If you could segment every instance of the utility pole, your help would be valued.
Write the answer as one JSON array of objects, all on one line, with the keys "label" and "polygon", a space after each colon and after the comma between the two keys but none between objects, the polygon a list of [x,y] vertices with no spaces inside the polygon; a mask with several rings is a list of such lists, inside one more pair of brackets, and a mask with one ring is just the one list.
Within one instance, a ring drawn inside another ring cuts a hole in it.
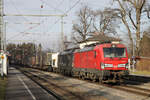
[{"label": "utility pole", "polygon": [[1,44],[0,42],[1,46],[1,73],[2,79],[4,75],[3,70],[3,64],[4,62],[3,61],[4,49],[4,45],[3,41],[4,43],[3,39],[4,41],[3,37],[3,33],[4,35],[3,30],[3,0],[0,0],[0,34]]},{"label": "utility pole", "polygon": [[7,45],[6,47],[6,29],[7,25],[6,27],[7,22],[4,22],[4,26],[3,30],[4,28],[3,33],[4,31],[3,40],[4,50],[6,54]]},{"label": "utility pole", "polygon": [[63,24],[64,24],[63,17],[65,16],[61,16],[61,41],[62,39],[61,44],[62,44],[61,49],[63,52],[64,48],[64,32],[62,31],[64,31],[63,27],[64,29]]},{"label": "utility pole", "polygon": [[1,42],[1,50],[3,50],[3,0],[0,0],[0,30]]}]

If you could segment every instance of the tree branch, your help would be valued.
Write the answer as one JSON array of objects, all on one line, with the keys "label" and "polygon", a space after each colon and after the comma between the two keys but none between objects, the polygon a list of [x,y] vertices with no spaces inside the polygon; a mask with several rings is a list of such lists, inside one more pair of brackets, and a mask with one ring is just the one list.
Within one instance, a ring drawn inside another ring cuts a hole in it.
[{"label": "tree branch", "polygon": [[134,2],[131,0],[123,0],[129,2],[134,6],[135,4],[136,6],[136,0],[134,0]]},{"label": "tree branch", "polygon": [[[145,0],[141,0],[139,1],[140,3],[142,5],[140,6],[140,10],[142,10],[142,9],[146,1]],[[141,2],[140,1],[141,1]]]},{"label": "tree branch", "polygon": [[150,11],[147,11],[147,16],[149,20],[150,18],[150,14],[149,16]]},{"label": "tree branch", "polygon": [[134,27],[137,29],[137,27],[134,22],[131,15],[131,10],[130,10],[128,15]]},{"label": "tree branch", "polygon": [[[125,9],[121,3],[120,0],[117,0],[122,10],[121,12],[120,10],[120,12],[125,15],[126,13]],[[123,10],[123,13],[122,12]]]}]

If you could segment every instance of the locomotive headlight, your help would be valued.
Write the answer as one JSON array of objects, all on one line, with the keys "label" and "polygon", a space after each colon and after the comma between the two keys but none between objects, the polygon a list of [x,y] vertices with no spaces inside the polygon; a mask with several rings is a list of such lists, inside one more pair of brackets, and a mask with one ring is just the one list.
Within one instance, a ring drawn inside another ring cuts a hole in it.
[{"label": "locomotive headlight", "polygon": [[113,64],[104,64],[105,67],[113,67]]},{"label": "locomotive headlight", "polygon": [[107,64],[101,63],[101,68],[104,69],[106,67],[113,67],[113,64]]},{"label": "locomotive headlight", "polygon": [[118,64],[118,67],[126,67],[126,64]]}]

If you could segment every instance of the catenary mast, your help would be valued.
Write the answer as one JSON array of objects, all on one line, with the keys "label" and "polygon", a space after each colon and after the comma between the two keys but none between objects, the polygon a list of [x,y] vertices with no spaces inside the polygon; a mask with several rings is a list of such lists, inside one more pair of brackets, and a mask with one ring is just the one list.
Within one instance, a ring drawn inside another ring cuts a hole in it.
[{"label": "catenary mast", "polygon": [[[0,49],[2,54],[4,52],[4,38],[3,40],[4,33],[3,26],[4,28],[3,23],[4,25],[3,18],[3,14],[4,16],[3,11],[3,0],[0,0],[0,36],[1,44],[0,42],[1,47],[2,48]],[[1,68],[1,75],[3,78],[3,61],[2,59]],[[2,56],[3,56],[4,55],[2,55]]]}]

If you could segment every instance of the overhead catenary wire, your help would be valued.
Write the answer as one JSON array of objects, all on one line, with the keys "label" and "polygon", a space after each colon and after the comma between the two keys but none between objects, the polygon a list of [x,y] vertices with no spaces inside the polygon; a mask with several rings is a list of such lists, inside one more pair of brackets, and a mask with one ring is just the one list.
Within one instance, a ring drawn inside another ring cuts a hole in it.
[{"label": "overhead catenary wire", "polygon": [[77,0],[79,1],[75,2],[73,6],[65,12],[65,14],[69,13],[81,0]]},{"label": "overhead catenary wire", "polygon": [[60,3],[56,6],[59,7],[60,7],[64,1],[65,0],[60,1]]},{"label": "overhead catenary wire", "polygon": [[[80,1],[81,0],[79,0],[73,4],[74,5],[70,7],[65,13],[66,14],[70,12]],[[26,30],[22,32],[20,32],[20,33],[14,36],[15,37],[22,34],[19,34],[21,33],[25,33],[27,31],[32,29],[36,27],[35,25],[33,28],[29,28]],[[55,21],[53,25],[52,23],[52,26],[48,29],[50,29],[61,20],[59,19]],[[41,25],[36,25],[39,26]],[[11,38],[13,38],[12,36]],[[63,0],[62,1],[63,3]],[[9,39],[10,39],[10,38],[9,37]]]},{"label": "overhead catenary wire", "polygon": [[[77,4],[81,1],[79,0],[78,1],[74,3],[74,5],[67,10],[64,14],[65,15],[67,15]],[[61,39],[62,37],[62,44],[63,42],[62,47],[62,51],[64,49],[64,45],[63,32],[63,26],[61,25],[61,29],[62,31],[61,36],[62,34]],[[54,24],[53,24],[51,28],[61,20],[62,20],[61,24],[62,22],[63,25],[63,18],[62,16],[61,19],[56,20]]]},{"label": "overhead catenary wire", "polygon": [[[74,5],[67,10],[64,14],[65,15],[67,15],[78,3],[82,0],[78,0],[78,1],[74,3]],[[51,26],[50,29],[54,27],[54,25],[58,23],[61,19],[56,20]]]},{"label": "overhead catenary wire", "polygon": [[[42,25],[40,24],[44,22],[43,20],[41,23],[34,26],[30,27],[24,31],[22,32],[20,32],[14,36],[7,39],[6,41],[7,41],[13,38],[23,34],[24,32],[25,34],[25,32],[35,28],[40,25]],[[21,34],[21,33],[22,33],[22,34]]]},{"label": "overhead catenary wire", "polygon": [[[17,37],[19,37],[24,34],[26,34],[26,31],[22,31],[25,33],[21,34],[21,32],[20,32],[14,36],[11,36],[8,40],[7,38],[7,42]],[[41,23],[8,23],[11,24],[36,24],[36,25]],[[17,31],[19,30],[16,30],[16,28],[11,28],[11,29],[15,30],[14,29]],[[14,34],[16,33],[12,33],[10,34]],[[7,23],[6,26],[8,25]],[[31,27],[30,26],[30,28],[31,28]],[[29,28],[28,27],[28,29],[29,29]],[[34,29],[34,28],[33,27],[33,29]]]},{"label": "overhead catenary wire", "polygon": [[[65,14],[69,13],[81,1],[79,0],[70,8],[65,12]],[[15,15],[14,13],[13,15],[9,15],[8,13],[6,16],[34,16],[34,15]],[[54,24],[51,25],[54,26],[56,23],[58,23],[58,21],[61,19],[55,21]],[[42,15],[42,16],[51,16],[51,15]],[[37,16],[37,17],[41,15],[35,15],[35,16]],[[58,16],[62,16],[62,15],[58,15]],[[55,14],[54,16],[56,16]],[[53,16],[53,15],[52,15]]]},{"label": "overhead catenary wire", "polygon": [[[41,24],[39,24],[35,25],[35,26],[31,28],[31,27],[24,31],[19,33],[19,34],[14,35],[16,36],[11,37],[5,41],[11,40],[10,39],[15,37],[20,36],[20,33],[25,33],[25,32],[34,28],[35,28]],[[13,1],[11,0],[9,0],[12,5],[16,10],[18,13],[18,14],[22,15],[19,10],[15,5]],[[24,17],[26,16],[22,16],[25,21],[30,21],[26,18]],[[6,14],[5,13],[5,15],[6,15]]]},{"label": "overhead catenary wire", "polygon": [[53,8],[53,9],[62,13],[65,13],[63,11],[55,7],[54,7],[46,2],[42,0],[40,0],[40,1],[48,6],[48,7]]},{"label": "overhead catenary wire", "polygon": [[[12,5],[16,10],[18,13],[19,14],[21,14],[20,10],[18,9],[13,1],[14,0],[9,0]],[[30,21],[25,17],[23,15],[23,19],[26,21]]]},{"label": "overhead catenary wire", "polygon": [[[8,40],[7,38],[7,41],[11,39],[11,38],[15,38],[27,32],[28,31],[37,27],[41,25],[43,25],[41,24],[45,22],[44,21],[43,19],[40,23],[32,27],[30,27],[24,31],[22,32],[20,32],[14,36],[9,38]],[[22,33],[22,34],[21,34],[21,33]]]},{"label": "overhead catenary wire", "polygon": [[[78,3],[82,0],[79,0],[73,4],[73,6],[68,9],[64,14],[65,15],[67,15]],[[56,24],[63,18],[56,20],[54,23],[54,24],[53,23],[49,29],[52,29],[53,28],[55,24]],[[48,32],[47,30],[45,33]]]},{"label": "overhead catenary wire", "polygon": [[[24,16],[32,16],[37,17],[36,16],[35,14],[35,16],[33,15],[22,15],[19,10],[18,8],[17,10],[17,8],[12,0],[10,0],[11,2],[11,3],[16,10],[19,14],[14,15],[16,14],[10,15],[12,14],[8,15],[10,14],[5,14],[5,16],[23,16],[23,18],[27,21],[28,21]],[[51,16],[57,16],[55,15],[50,15]],[[37,16],[38,16],[42,17],[40,15],[37,15]],[[49,15],[44,15],[47,16],[49,16]],[[45,3],[44,0],[43,3]],[[43,15],[41,15],[43,16],[45,16]],[[42,1],[43,0],[41,0],[41,1]],[[59,16],[59,15],[58,14],[58,16]],[[60,14],[60,16],[61,16],[61,15]],[[47,19],[47,18],[46,17],[46,19]]]}]

